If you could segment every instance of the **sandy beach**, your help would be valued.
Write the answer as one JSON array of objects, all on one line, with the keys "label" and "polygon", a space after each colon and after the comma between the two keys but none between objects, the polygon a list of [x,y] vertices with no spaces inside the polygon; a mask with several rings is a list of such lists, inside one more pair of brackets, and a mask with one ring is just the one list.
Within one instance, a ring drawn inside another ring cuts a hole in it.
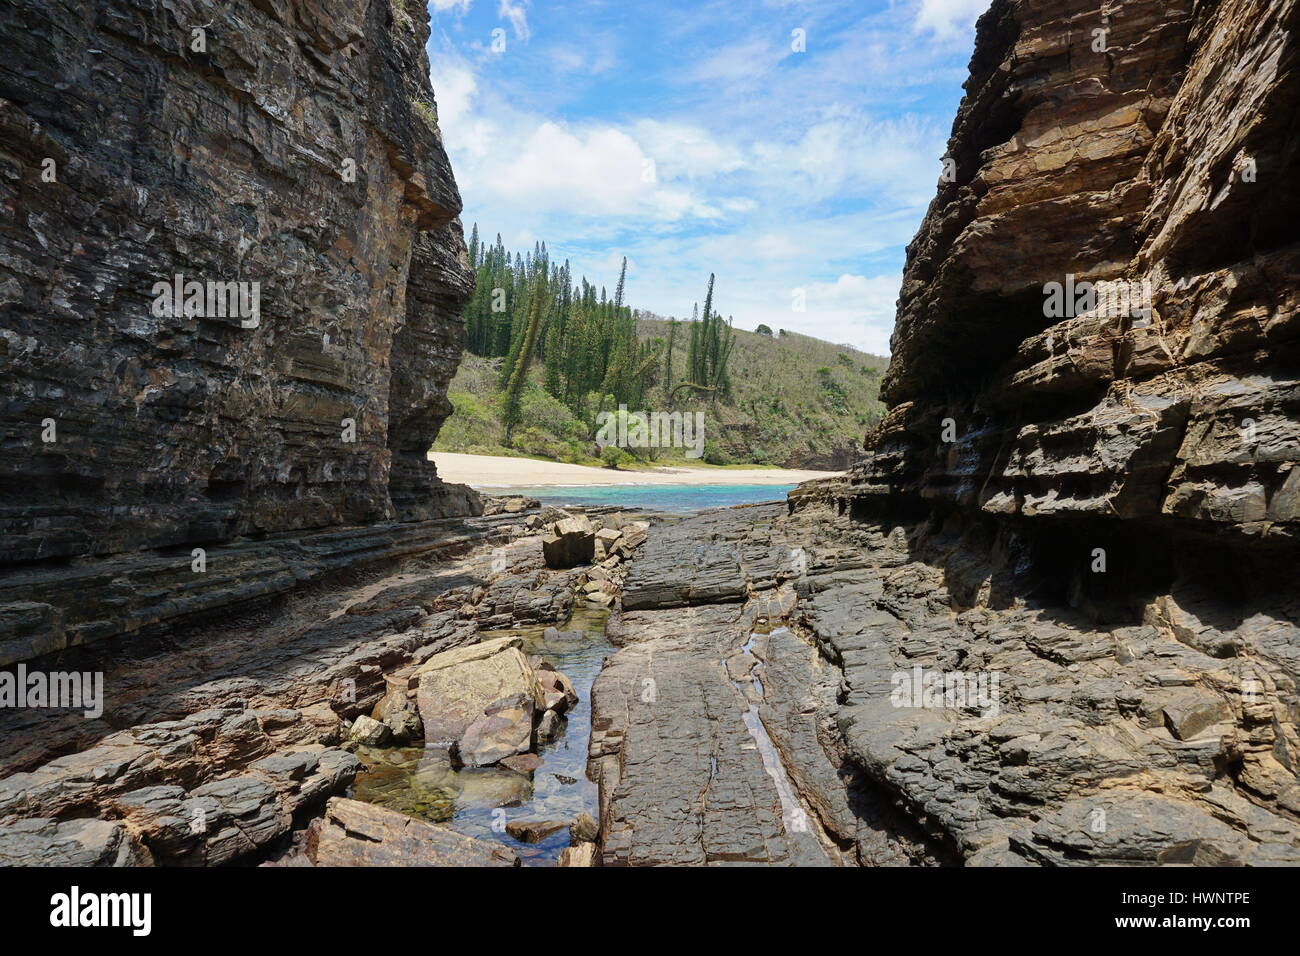
[{"label": "sandy beach", "polygon": [[510,487],[614,485],[626,484],[639,485],[787,485],[835,475],[831,472],[783,469],[733,469],[668,467],[642,471],[616,470],[529,459],[439,452],[428,455],[436,464],[439,476],[446,481],[486,488]]}]

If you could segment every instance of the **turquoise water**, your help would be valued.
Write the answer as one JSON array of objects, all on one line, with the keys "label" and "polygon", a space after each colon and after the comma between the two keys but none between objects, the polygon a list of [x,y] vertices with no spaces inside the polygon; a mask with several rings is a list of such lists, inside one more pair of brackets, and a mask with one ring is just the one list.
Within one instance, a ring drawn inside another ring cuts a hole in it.
[{"label": "turquoise water", "polygon": [[538,499],[542,503],[556,506],[577,505],[607,505],[679,513],[684,513],[758,502],[783,501],[795,484],[777,485],[637,485],[524,487],[504,489],[483,487],[484,493],[496,495],[519,495]]}]

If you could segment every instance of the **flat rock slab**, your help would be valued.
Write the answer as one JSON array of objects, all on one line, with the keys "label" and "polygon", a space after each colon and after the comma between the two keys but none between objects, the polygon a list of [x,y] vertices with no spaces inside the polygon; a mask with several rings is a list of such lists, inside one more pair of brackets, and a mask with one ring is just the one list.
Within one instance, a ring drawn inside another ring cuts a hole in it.
[{"label": "flat rock slab", "polygon": [[746,701],[725,676],[720,660],[744,639],[740,605],[717,605],[662,612],[642,612],[624,621],[623,639],[630,644],[610,659],[593,687],[592,773],[600,788],[603,841],[600,855],[602,865],[727,865],[731,864],[826,865],[829,861],[813,834],[788,828],[776,787],[745,723]]},{"label": "flat rock slab", "polygon": [[327,805],[325,815],[311,824],[307,840],[307,856],[316,866],[329,867],[374,866],[485,866],[496,867],[520,865],[517,856],[504,847],[458,834],[450,830],[369,804],[342,798],[331,798]]}]

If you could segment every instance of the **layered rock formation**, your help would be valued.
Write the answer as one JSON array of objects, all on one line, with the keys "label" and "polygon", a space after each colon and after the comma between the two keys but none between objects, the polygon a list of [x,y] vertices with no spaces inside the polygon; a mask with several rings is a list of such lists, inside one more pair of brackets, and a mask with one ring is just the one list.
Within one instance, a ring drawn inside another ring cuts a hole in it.
[{"label": "layered rock formation", "polygon": [[[1300,255],[1297,209],[1300,4],[1289,0],[1130,2],[996,0],[981,21],[966,94],[953,129],[948,176],[909,250],[884,397],[891,408],[849,477],[792,494],[792,509],[827,530],[811,563],[806,625],[844,674],[837,724],[854,763],[969,863],[1265,863],[1300,860],[1300,609],[1295,598],[1300,522],[1300,376],[1296,373]],[[948,700],[901,706],[892,694],[914,669],[958,678],[999,675],[1000,696],[995,710]],[[843,572],[845,534],[854,562],[877,570]]]},{"label": "layered rock formation", "polygon": [[[440,137],[424,48],[430,31],[419,4],[317,0],[21,2],[0,9],[0,32],[8,42],[0,85],[0,371],[3,380],[0,566],[59,570],[58,563],[169,548],[177,573],[188,572],[189,552],[253,536],[306,535],[341,526],[430,519],[473,511],[473,495],[441,483],[424,454],[450,408],[444,392],[462,348],[459,310],[472,287],[459,221],[460,199]],[[21,586],[29,604],[0,615],[9,659],[172,619],[178,609],[121,607],[112,622],[89,628],[76,602],[136,599],[27,578]],[[206,610],[248,597],[236,589],[200,602]],[[374,541],[355,548],[358,559],[385,551]],[[180,583],[166,597],[185,599]]]},{"label": "layered rock formation", "polygon": [[[949,148],[954,180],[943,184],[909,251],[884,398],[891,407],[851,485],[852,499],[894,494],[989,515],[1139,521],[1179,532],[1202,531],[1253,544],[1295,542],[1297,523],[1300,391],[1294,367],[1300,256],[1295,125],[1300,93],[1295,36],[1300,8],[1287,0],[1102,4],[1080,0],[1042,4],[999,0],[981,20],[971,76]],[[1077,300],[1073,315],[1049,315],[1044,287],[1073,282],[1123,282],[1134,291],[1128,308]]]}]

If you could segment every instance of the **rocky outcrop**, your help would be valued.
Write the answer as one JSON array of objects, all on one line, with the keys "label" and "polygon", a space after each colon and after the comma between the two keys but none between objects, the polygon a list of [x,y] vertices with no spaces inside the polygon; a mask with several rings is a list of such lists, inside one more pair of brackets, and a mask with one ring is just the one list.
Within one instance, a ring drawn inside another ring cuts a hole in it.
[{"label": "rocky outcrop", "polygon": [[[6,450],[0,465],[0,570],[26,575],[22,588],[37,595],[0,613],[0,638],[9,659],[145,627],[193,608],[239,602],[263,585],[254,565],[230,570],[240,584],[219,595],[191,565],[191,553],[265,536],[317,534],[345,526],[435,519],[479,510],[476,495],[440,482],[425,454],[449,408],[445,389],[459,358],[463,331],[459,311],[472,286],[459,222],[460,199],[440,137],[424,48],[430,29],[421,5],[330,0],[50,3],[23,0],[0,9],[0,32],[9,40],[0,78],[0,429]],[[119,595],[110,580],[147,575],[167,564],[155,608],[136,593]],[[95,578],[93,558],[117,561],[109,582]],[[86,604],[115,609],[94,617]]]},{"label": "rocky outcrop", "polygon": [[1035,3],[997,0],[980,22],[971,75],[948,150],[953,165],[909,250],[884,397],[891,410],[868,440],[869,456],[854,472],[844,496],[861,504],[883,497],[989,514],[1105,524],[1121,519],[1177,534],[1205,533],[1233,543],[1296,544],[1300,384],[1293,371],[1300,298],[1300,200],[1291,186],[1300,170],[1294,127],[1300,96],[1296,37],[1300,8],[1293,0]]},{"label": "rocky outcrop", "polygon": [[835,720],[847,758],[950,851],[970,864],[1265,864],[1300,861],[1300,607],[1296,603],[1300,379],[1295,372],[1300,290],[1297,204],[1300,4],[1290,0],[1131,2],[995,0],[980,22],[969,82],[950,140],[948,173],[909,251],[883,396],[890,411],[867,439],[867,456],[845,478],[798,488],[789,502],[808,539],[799,613],[824,654],[842,673]]},{"label": "rocky outcrop", "polygon": [[594,686],[590,774],[600,787],[601,859],[606,866],[677,863],[1065,865],[1125,864],[1270,865],[1300,861],[1294,682],[1262,650],[1296,646],[1296,629],[1279,610],[1288,593],[1237,627],[1240,652],[1215,656],[1223,621],[1198,604],[1180,605],[1180,629],[1139,621],[1102,624],[1086,611],[1031,591],[1056,569],[1025,570],[1018,580],[971,532],[926,520],[882,524],[806,497],[794,515],[770,506],[707,514],[655,528],[634,561],[610,636],[620,646]]}]

